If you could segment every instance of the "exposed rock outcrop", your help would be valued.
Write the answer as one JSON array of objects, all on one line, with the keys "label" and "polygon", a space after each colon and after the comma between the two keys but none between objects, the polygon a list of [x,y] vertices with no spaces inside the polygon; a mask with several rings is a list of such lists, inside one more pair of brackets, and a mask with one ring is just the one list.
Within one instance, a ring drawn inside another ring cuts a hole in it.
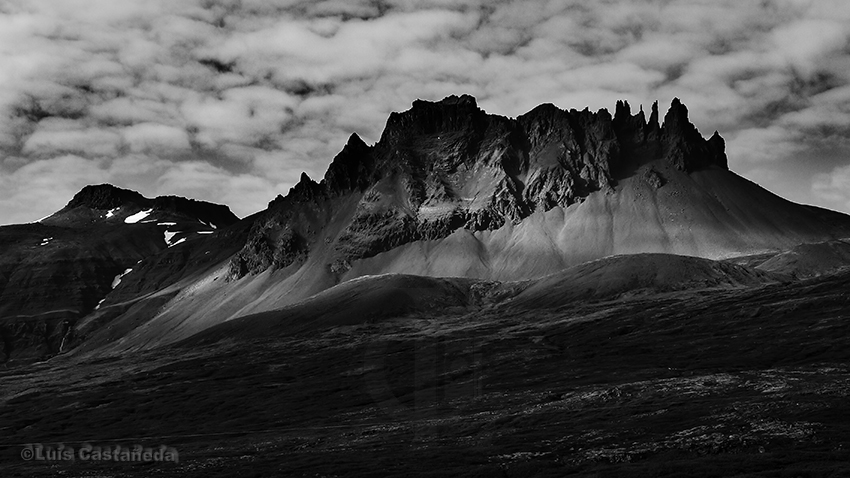
[{"label": "exposed rock outcrop", "polygon": [[685,171],[692,171],[713,166],[727,168],[727,163],[725,152],[725,143],[717,132],[707,142],[701,135],[695,126],[689,121],[687,107],[676,98],[673,102],[665,117],[661,138],[662,150],[665,159],[678,168]]},{"label": "exposed rock outcrop", "polygon": [[[476,231],[497,229],[508,223],[516,224],[533,213],[580,202],[593,192],[611,190],[619,177],[629,174],[645,163],[662,159],[682,171],[690,172],[713,167],[726,168],[725,144],[718,134],[706,141],[688,119],[686,107],[676,98],[660,125],[657,102],[653,106],[648,121],[642,109],[633,116],[628,102],[618,102],[613,118],[605,108],[597,112],[565,110],[546,103],[515,119],[484,113],[470,95],[448,97],[438,102],[416,100],[408,111],[390,114],[380,140],[370,147],[355,133],[332,162],[320,184],[304,176],[286,197],[280,196],[271,202],[263,218],[284,229],[297,208],[332,208],[335,201],[348,197],[359,203],[348,221],[336,236],[324,239],[333,243],[333,258],[328,265],[333,271],[344,272],[353,260],[370,257],[412,241],[443,238],[460,228]],[[289,259],[306,257],[317,234],[300,234],[295,224],[291,232],[299,241],[279,243],[268,227],[255,227],[247,244],[231,263],[231,278],[293,263]],[[647,178],[657,188],[664,184],[657,170]]]}]

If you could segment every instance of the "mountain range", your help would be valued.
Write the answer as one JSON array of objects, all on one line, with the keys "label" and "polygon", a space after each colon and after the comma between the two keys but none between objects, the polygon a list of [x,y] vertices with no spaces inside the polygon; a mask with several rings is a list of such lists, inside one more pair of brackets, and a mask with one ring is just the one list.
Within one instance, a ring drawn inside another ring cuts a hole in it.
[{"label": "mountain range", "polygon": [[431,102],[418,100],[405,112],[391,114],[379,142],[369,146],[354,133],[318,183],[304,174],[288,194],[275,197],[264,210],[240,220],[225,206],[173,196],[152,198],[107,184],[84,187],[63,209],[36,223],[0,227],[0,318],[5,360],[38,358],[63,353],[116,353],[175,343],[205,331],[208,336],[255,334],[260,330],[288,331],[368,320],[446,305],[466,307],[515,299],[516,303],[568,302],[583,296],[623,294],[636,289],[690,287],[715,285],[765,283],[821,274],[849,260],[850,217],[833,211],[792,203],[729,171],[723,138],[716,132],[706,140],[688,118],[687,108],[676,98],[662,119],[657,104],[633,114],[628,102],[618,102],[614,111],[564,110],[548,103],[514,119],[481,111],[473,97],[464,95]]},{"label": "mountain range", "polygon": [[[288,193],[271,199],[267,208],[240,220],[225,206],[171,196],[152,198],[107,184],[86,186],[57,212],[35,223],[0,227],[0,447],[2,476],[305,476],[698,477],[850,476],[850,349],[845,345],[850,331],[850,215],[790,202],[729,171],[724,141],[717,131],[706,139],[688,119],[688,109],[676,99],[662,117],[656,103],[646,112],[619,101],[614,111],[565,110],[546,104],[516,118],[486,114],[471,96],[451,96],[437,102],[415,101],[409,110],[391,114],[379,140],[370,146],[354,133],[318,182],[304,175]],[[79,450],[87,444],[104,448],[169,447],[180,452],[178,463],[29,459],[28,452]]]}]

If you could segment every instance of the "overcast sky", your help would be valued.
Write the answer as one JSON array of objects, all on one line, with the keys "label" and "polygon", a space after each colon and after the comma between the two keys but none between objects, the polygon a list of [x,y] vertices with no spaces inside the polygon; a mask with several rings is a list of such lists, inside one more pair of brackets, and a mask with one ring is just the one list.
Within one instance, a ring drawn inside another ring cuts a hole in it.
[{"label": "overcast sky", "polygon": [[473,94],[487,112],[515,117],[546,101],[564,108],[613,108],[617,99],[626,99],[636,108],[658,99],[664,110],[676,95],[690,108],[692,120],[706,137],[716,129],[726,138],[731,169],[789,199],[850,212],[850,2],[843,0],[541,0],[471,1],[449,0],[4,0],[0,2],[0,224],[30,222],[59,209],[85,184],[108,182],[151,196],[173,194],[225,203],[240,217],[260,210],[279,193],[285,194],[303,171],[318,180],[353,131],[370,143],[376,142],[390,112],[406,110],[416,98],[436,100],[451,94]]}]

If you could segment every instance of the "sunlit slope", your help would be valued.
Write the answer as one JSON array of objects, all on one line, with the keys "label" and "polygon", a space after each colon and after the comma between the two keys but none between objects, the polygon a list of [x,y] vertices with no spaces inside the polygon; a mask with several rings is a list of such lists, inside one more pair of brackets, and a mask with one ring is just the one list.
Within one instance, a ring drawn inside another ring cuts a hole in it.
[{"label": "sunlit slope", "polygon": [[[801,243],[820,241],[845,234],[844,226],[828,223],[844,216],[792,203],[727,170],[711,169],[688,174],[653,163],[620,181],[612,192],[595,192],[582,202],[564,209],[557,207],[544,213],[533,214],[517,225],[507,225],[493,231],[458,230],[444,239],[414,242],[353,263],[351,268],[340,280],[344,282],[364,275],[403,274],[437,277],[461,277],[487,280],[512,281],[539,278],[575,265],[613,255],[659,253],[718,259],[760,252],[788,250]],[[332,251],[322,238],[305,262],[227,282],[227,263],[186,287],[158,309],[143,327],[129,329],[126,336],[110,345],[119,349],[145,348],[178,341],[227,320],[278,309],[304,300],[338,283],[327,267]],[[330,237],[344,226],[346,216],[338,215],[328,224],[325,234]],[[666,179],[660,187],[647,180],[644,171],[651,166]]]},{"label": "sunlit slope", "polygon": [[[495,231],[472,232],[461,230],[444,239],[411,243],[356,263],[346,277],[388,272],[438,276],[462,276],[504,280],[515,280],[539,277],[579,263],[612,255],[651,252],[685,255],[716,259],[767,251],[782,251],[801,243],[825,240],[848,233],[847,216],[792,203],[729,171],[717,169],[709,169],[686,174],[675,169],[658,164],[651,166],[664,176],[665,184],[656,188],[643,172],[650,166],[645,166],[634,175],[620,181],[613,192],[599,192],[589,195],[586,200],[564,209],[557,207],[546,212],[536,212],[517,225],[507,225]],[[833,225],[835,218],[844,220],[839,226]]]},{"label": "sunlit slope", "polygon": [[638,294],[655,294],[688,290],[752,287],[784,281],[785,277],[730,263],[694,257],[666,254],[646,253],[610,257],[577,265],[529,283],[528,287],[509,302],[512,309],[530,309],[558,307],[579,301],[600,300],[613,300]]},{"label": "sunlit slope", "polygon": [[817,276],[835,272],[850,267],[850,242],[838,240],[815,243],[801,244],[789,250],[776,255],[758,266],[762,270],[792,275],[801,278]]},{"label": "sunlit slope", "polygon": [[735,264],[694,257],[651,253],[610,257],[581,264],[539,279],[501,283],[464,278],[439,278],[398,274],[360,277],[336,286],[303,301],[270,311],[246,316],[214,326],[187,340],[186,344],[199,344],[222,340],[253,339],[301,333],[407,317],[429,317],[437,319],[448,314],[471,313],[486,307],[509,315],[535,309],[555,308],[590,301],[616,301],[639,295],[653,296],[659,294],[708,289],[751,288],[785,281],[784,277]]}]

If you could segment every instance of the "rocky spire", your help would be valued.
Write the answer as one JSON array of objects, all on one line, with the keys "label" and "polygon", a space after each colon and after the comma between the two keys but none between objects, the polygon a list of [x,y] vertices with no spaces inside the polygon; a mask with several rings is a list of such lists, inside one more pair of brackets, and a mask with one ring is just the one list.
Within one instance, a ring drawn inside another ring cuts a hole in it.
[{"label": "rocky spire", "polygon": [[710,141],[705,140],[694,125],[689,121],[687,108],[678,98],[674,98],[664,120],[661,137],[662,154],[671,164],[680,169],[688,172],[712,166],[727,168],[727,164],[725,152],[725,143],[716,132]]},{"label": "rocky spire", "polygon": [[725,151],[725,141],[716,130],[708,141],[708,145],[712,156],[711,163],[724,169],[728,169],[728,160]]},{"label": "rocky spire", "polygon": [[372,149],[354,132],[349,138],[343,149],[334,159],[328,169],[323,180],[330,194],[338,194],[357,189],[362,189],[373,182],[374,169],[375,165]]},{"label": "rocky spire", "polygon": [[648,127],[650,131],[657,131],[660,129],[659,120],[659,116],[658,101],[654,101],[652,106],[650,118],[648,122]]}]

